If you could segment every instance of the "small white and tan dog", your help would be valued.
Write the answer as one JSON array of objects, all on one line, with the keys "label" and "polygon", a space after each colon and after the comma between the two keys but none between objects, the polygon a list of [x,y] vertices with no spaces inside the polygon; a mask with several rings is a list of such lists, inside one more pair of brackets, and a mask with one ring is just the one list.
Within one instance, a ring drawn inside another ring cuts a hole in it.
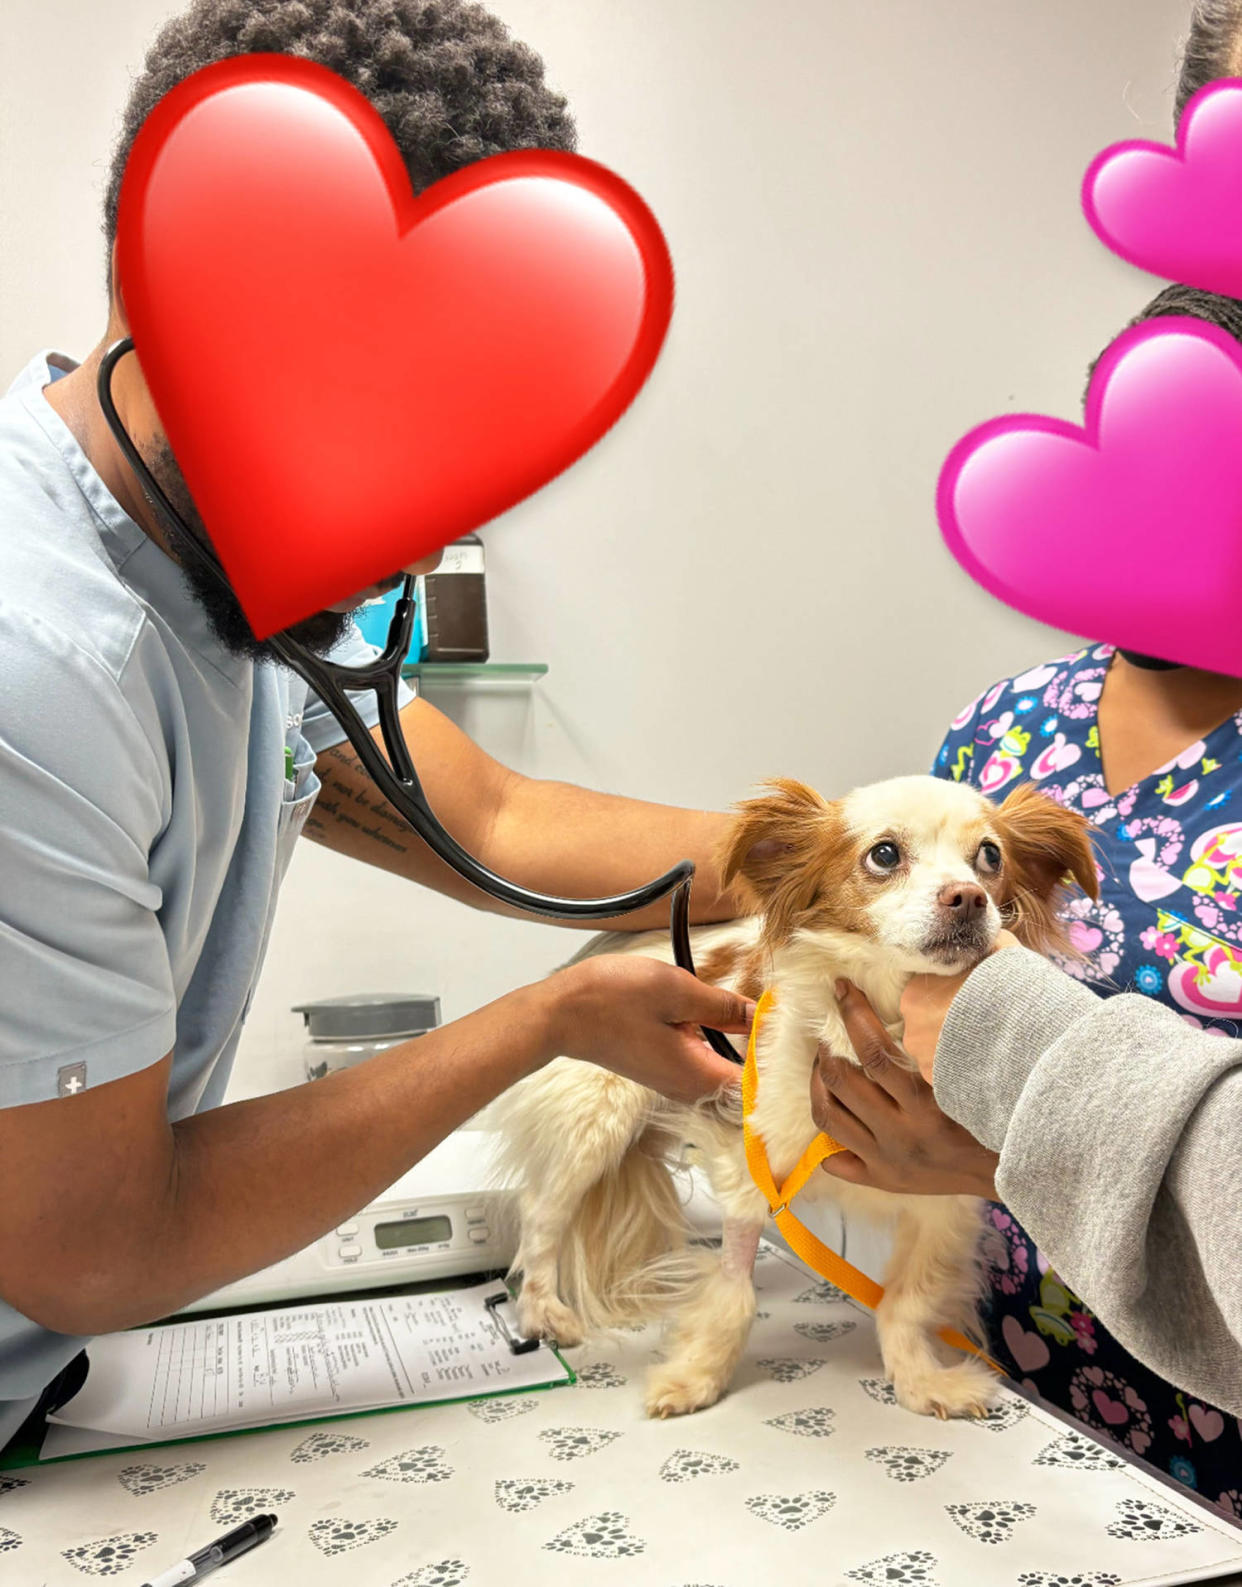
[{"label": "small white and tan dog", "polygon": [[[851,978],[899,1038],[899,996],[914,973],[961,973],[989,952],[1003,924],[1034,948],[1058,942],[1057,903],[1068,877],[1094,897],[1098,879],[1086,821],[1024,784],[997,807],[969,786],[914,775],[867,786],[831,803],[800,783],[784,780],[739,807],[722,870],[755,911],[747,918],[693,934],[700,975],[753,997],[770,987],[777,997],[756,1044],[760,1094],[753,1121],[779,1185],[817,1133],[810,1109],[810,1082],[818,1044],[852,1057],[834,994],[835,979]],[[518,1186],[520,1319],[524,1331],[574,1346],[590,1333],[663,1315],[672,1323],[664,1362],[652,1371],[645,1396],[648,1414],[669,1417],[711,1405],[726,1390],[755,1315],[752,1263],[769,1208],[747,1173],[736,1090],[698,1108],[682,1106],[589,1063],[560,1058],[517,1087],[498,1106],[506,1178]],[[994,1377],[984,1365],[963,1356],[949,1365],[936,1334],[946,1326],[977,1337],[979,1203],[974,1197],[893,1195],[815,1173],[799,1201],[834,1199],[846,1213],[895,1224],[893,1253],[876,1321],[884,1366],[900,1402],[917,1413],[982,1415],[995,1397]],[[691,1257],[671,1164],[688,1150],[706,1173],[724,1218],[721,1252]],[[598,938],[587,950],[672,956],[664,934]]]}]

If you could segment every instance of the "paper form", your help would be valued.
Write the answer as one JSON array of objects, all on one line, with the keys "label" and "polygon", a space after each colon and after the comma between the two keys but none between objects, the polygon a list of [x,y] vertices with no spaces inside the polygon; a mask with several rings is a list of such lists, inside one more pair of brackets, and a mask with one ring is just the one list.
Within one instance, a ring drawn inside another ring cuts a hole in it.
[{"label": "paper form", "polygon": [[332,1302],[133,1330],[96,1339],[88,1348],[89,1374],[81,1392],[48,1419],[62,1425],[154,1441],[384,1407],[459,1398],[563,1381],[569,1374],[551,1349],[514,1356],[482,1302],[497,1289],[494,1281],[447,1293]]}]

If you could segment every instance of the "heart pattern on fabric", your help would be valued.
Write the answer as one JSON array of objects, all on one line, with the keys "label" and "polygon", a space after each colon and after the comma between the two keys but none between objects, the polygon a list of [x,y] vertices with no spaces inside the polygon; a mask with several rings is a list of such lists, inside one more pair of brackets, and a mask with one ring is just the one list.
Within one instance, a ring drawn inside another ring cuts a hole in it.
[{"label": "heart pattern on fabric", "polygon": [[826,1280],[796,1295],[795,1302],[805,1304],[836,1303],[848,1301],[849,1298],[843,1290]]},{"label": "heart pattern on fabric", "polygon": [[470,1568],[463,1560],[452,1558],[427,1565],[393,1583],[391,1587],[458,1587],[469,1578]]},{"label": "heart pattern on fabric", "polygon": [[659,1471],[660,1479],[665,1482],[683,1482],[702,1476],[729,1473],[740,1469],[738,1461],[716,1453],[687,1450],[677,1450],[666,1459]]},{"label": "heart pattern on fabric", "polygon": [[759,1495],[745,1500],[746,1508],[758,1518],[789,1531],[798,1531],[826,1515],[835,1504],[835,1494],[818,1489],[803,1493],[788,1496],[776,1495]]},{"label": "heart pattern on fabric", "polygon": [[865,1378],[859,1380],[859,1385],[869,1397],[881,1404],[895,1407],[898,1403],[893,1385],[885,1379],[877,1378]]},{"label": "heart pattern on fabric", "polygon": [[1013,1395],[1006,1395],[983,1416],[970,1419],[970,1425],[984,1428],[993,1432],[1002,1432],[1024,1420],[1029,1413],[1030,1407],[1028,1403]]},{"label": "heart pattern on fabric", "polygon": [[1065,1575],[1058,1573],[1037,1571],[1022,1573],[1018,1578],[1019,1587],[1121,1587],[1122,1578],[1110,1572]]},{"label": "heart pattern on fabric", "polygon": [[29,1480],[0,1475],[0,1496],[6,1493],[29,1485]]},{"label": "heart pattern on fabric", "polygon": [[1036,1506],[1022,1502],[995,1502],[977,1501],[945,1505],[945,1511],[959,1528],[978,1541],[990,1544],[999,1544],[1008,1541],[1018,1523],[1031,1518],[1036,1514]]},{"label": "heart pattern on fabric", "polygon": [[0,1527],[0,1553],[9,1552],[15,1550],[22,1545],[22,1537],[12,1529]]},{"label": "heart pattern on fabric", "polygon": [[577,1387],[590,1389],[622,1387],[628,1383],[628,1378],[617,1371],[611,1363],[601,1362],[577,1370]]},{"label": "heart pattern on fabric", "polygon": [[1219,1438],[1224,1431],[1225,1424],[1222,1415],[1214,1409],[1207,1408],[1197,1403],[1192,1403],[1189,1408],[1188,1416],[1190,1423],[1203,1441],[1207,1443]]},{"label": "heart pattern on fabric", "polygon": [[551,1458],[562,1461],[583,1458],[596,1452],[622,1436],[619,1432],[604,1429],[564,1427],[546,1430],[539,1434],[539,1439],[548,1446]]},{"label": "heart pattern on fabric", "polygon": [[369,1441],[352,1435],[316,1432],[310,1435],[294,1448],[289,1457],[293,1463],[306,1464],[337,1454],[369,1448]]},{"label": "heart pattern on fabric", "polygon": [[355,1521],[343,1518],[314,1521],[308,1531],[309,1539],[324,1555],[331,1556],[373,1543],[386,1536],[396,1529],[398,1523],[395,1519],[381,1518]]},{"label": "heart pattern on fabric", "polygon": [[1181,1517],[1162,1506],[1145,1500],[1129,1498],[1117,1502],[1117,1517],[1106,1529],[1109,1536],[1131,1541],[1147,1541],[1188,1535],[1203,1530],[1200,1526]]},{"label": "heart pattern on fabric", "polygon": [[1045,1447],[1033,1461],[1034,1465],[1088,1471],[1113,1471],[1125,1468],[1126,1462],[1091,1439],[1075,1432],[1068,1432]]},{"label": "heart pattern on fabric", "polygon": [[1092,1401],[1102,1420],[1110,1426],[1121,1426],[1129,1420],[1130,1410],[1122,1403],[1110,1397],[1105,1390],[1097,1388],[1092,1392]]},{"label": "heart pattern on fabric", "polygon": [[453,1469],[446,1462],[443,1448],[432,1445],[409,1450],[391,1457],[362,1473],[364,1477],[421,1484],[445,1481],[453,1476]]},{"label": "heart pattern on fabric", "polygon": [[1038,1333],[1025,1329],[1014,1315],[1008,1313],[1003,1320],[1001,1330],[1004,1341],[1014,1361],[1022,1372],[1027,1373],[1040,1370],[1050,1362],[1050,1351],[1046,1342]]},{"label": "heart pattern on fabric", "polygon": [[899,1482],[913,1482],[930,1476],[940,1469],[951,1456],[951,1451],[895,1446],[881,1446],[866,1450],[866,1458],[884,1467],[889,1477]]},{"label": "heart pattern on fabric", "polygon": [[140,1464],[126,1467],[117,1473],[117,1479],[131,1494],[137,1497],[182,1483],[202,1473],[206,1468],[204,1463],[192,1463],[181,1466],[167,1467]]},{"label": "heart pattern on fabric", "polygon": [[857,1325],[853,1320],[847,1321],[816,1323],[801,1323],[793,1325],[795,1332],[816,1342],[827,1342],[853,1332]]},{"label": "heart pattern on fabric", "polygon": [[500,1508],[510,1512],[519,1513],[532,1509],[548,1498],[573,1491],[575,1484],[561,1479],[543,1478],[513,1478],[496,1480],[494,1487],[495,1501]]},{"label": "heart pattern on fabric", "polygon": [[640,1554],[647,1548],[645,1542],[633,1534],[629,1527],[628,1518],[619,1512],[611,1511],[589,1516],[567,1528],[545,1544],[542,1548],[582,1558],[607,1559],[631,1558]]},{"label": "heart pattern on fabric", "polygon": [[868,1587],[916,1587],[939,1587],[932,1573],[937,1563],[936,1558],[925,1549],[888,1555],[864,1565],[845,1572],[846,1579],[864,1584]]},{"label": "heart pattern on fabric", "polygon": [[767,1372],[774,1381],[781,1383],[791,1383],[807,1377],[820,1370],[826,1364],[822,1358],[812,1360],[793,1358],[759,1358],[756,1363],[758,1367]]},{"label": "heart pattern on fabric", "polygon": [[1089,925],[1081,921],[1075,921],[1070,925],[1069,934],[1072,947],[1079,952],[1088,955],[1101,945],[1104,939],[1102,931],[1098,927]]},{"label": "heart pattern on fabric", "polygon": [[528,1396],[507,1396],[466,1402],[465,1409],[483,1423],[492,1424],[499,1423],[532,1412],[536,1409],[534,1401]]},{"label": "heart pattern on fabric", "polygon": [[764,1424],[798,1436],[823,1438],[831,1435],[836,1430],[832,1423],[836,1411],[827,1407],[807,1407],[768,1419]]},{"label": "heart pattern on fabric", "polygon": [[62,1556],[73,1568],[85,1574],[100,1576],[116,1576],[127,1570],[135,1556],[157,1541],[158,1534],[151,1532],[128,1532],[107,1537],[63,1551]]},{"label": "heart pattern on fabric", "polygon": [[212,1520],[221,1526],[228,1527],[240,1524],[257,1513],[266,1513],[278,1507],[289,1504],[296,1497],[292,1490],[275,1487],[219,1490],[211,1505],[209,1514]]}]

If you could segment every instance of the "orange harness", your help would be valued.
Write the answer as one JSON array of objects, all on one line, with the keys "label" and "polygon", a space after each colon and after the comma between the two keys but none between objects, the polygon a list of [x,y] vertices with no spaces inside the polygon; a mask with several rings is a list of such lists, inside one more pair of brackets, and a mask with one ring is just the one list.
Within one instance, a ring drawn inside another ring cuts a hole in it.
[{"label": "orange harness", "polygon": [[[768,1160],[766,1146],[751,1124],[758,1091],[756,1048],[761,1023],[776,1001],[771,989],[760,997],[748,1044],[742,1084],[744,1141],[747,1164],[752,1180],[767,1201],[775,1223],[790,1247],[812,1270],[862,1304],[874,1310],[883,1295],[884,1288],[821,1242],[790,1210],[790,1205],[825,1159],[847,1148],[820,1132],[806,1149],[783,1185],[776,1186]],[[976,1346],[957,1331],[945,1329],[940,1336],[947,1344],[975,1355],[999,1373],[1001,1369]]]}]

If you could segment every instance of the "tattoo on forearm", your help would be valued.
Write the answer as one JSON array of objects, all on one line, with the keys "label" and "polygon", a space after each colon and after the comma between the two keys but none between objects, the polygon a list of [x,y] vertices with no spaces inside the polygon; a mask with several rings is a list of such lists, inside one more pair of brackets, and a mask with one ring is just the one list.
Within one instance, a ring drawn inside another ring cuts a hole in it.
[{"label": "tattoo on forearm", "polygon": [[335,766],[357,774],[361,766],[352,751],[337,745],[320,757],[317,767],[323,787],[305,825],[305,835],[318,841],[327,842],[333,825],[349,827],[381,846],[398,854],[408,854],[413,836],[411,828],[384,799],[378,796],[372,799],[366,787],[355,787],[352,781],[336,773]]}]

